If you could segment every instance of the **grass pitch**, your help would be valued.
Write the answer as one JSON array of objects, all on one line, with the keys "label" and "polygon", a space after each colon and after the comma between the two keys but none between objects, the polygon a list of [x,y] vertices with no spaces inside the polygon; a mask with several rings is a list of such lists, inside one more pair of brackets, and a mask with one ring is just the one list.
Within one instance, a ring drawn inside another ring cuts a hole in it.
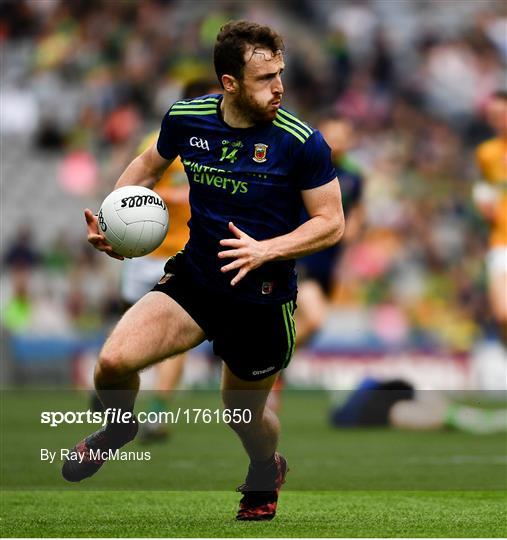
[{"label": "grass pitch", "polygon": [[[87,406],[84,395],[65,392],[4,392],[2,397],[1,478],[1,532],[4,537],[58,537],[62,536],[119,537],[397,537],[507,537],[507,441],[504,435],[478,437],[458,432],[412,433],[389,430],[334,430],[327,425],[328,397],[322,392],[290,392],[286,394],[281,415],[283,428],[281,450],[288,459],[290,470],[280,500],[278,516],[270,523],[243,523],[234,521],[239,496],[233,489],[243,481],[247,465],[238,440],[225,425],[175,425],[172,441],[146,448],[135,442],[127,449],[152,452],[150,462],[108,462],[97,475],[79,484],[67,484],[60,477],[60,460],[52,464],[40,461],[40,448],[67,448],[97,427],[74,425],[51,428],[40,424],[40,411],[45,410],[85,410]],[[173,407],[219,407],[218,395],[214,393],[181,394],[174,400]]]},{"label": "grass pitch", "polygon": [[238,498],[234,493],[216,492],[82,492],[44,491],[34,492],[3,492],[2,511],[2,532],[7,537],[205,537],[480,537],[504,537],[507,533],[506,500],[504,494],[496,492],[334,492],[281,492],[278,516],[271,522],[246,523],[233,520]]}]

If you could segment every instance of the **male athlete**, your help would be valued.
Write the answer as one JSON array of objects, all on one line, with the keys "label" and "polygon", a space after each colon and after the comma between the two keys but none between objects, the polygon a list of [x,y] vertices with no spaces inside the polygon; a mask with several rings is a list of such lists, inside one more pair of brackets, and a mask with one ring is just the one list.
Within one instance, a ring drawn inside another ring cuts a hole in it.
[{"label": "male athlete", "polygon": [[487,108],[488,119],[497,136],[479,145],[476,154],[477,162],[484,180],[474,186],[474,200],[483,217],[491,224],[490,249],[487,256],[488,282],[488,289],[491,308],[495,319],[498,325],[505,355],[507,359],[507,91],[498,91],[492,96]]},{"label": "male athlete", "polygon": [[[225,408],[250,410],[251,422],[231,423],[251,461],[245,483],[237,489],[243,494],[237,516],[238,520],[269,520],[275,516],[279,490],[285,479],[287,462],[277,451],[280,423],[265,402],[278,371],[289,363],[295,342],[293,315],[296,295],[294,259],[333,245],[343,236],[344,224],[340,190],[328,147],[320,133],[281,108],[283,89],[281,75],[284,68],[282,38],[270,28],[245,21],[228,22],[218,34],[214,52],[214,65],[223,93],[175,103],[163,119],[159,139],[129,165],[116,184],[116,188],[126,185],[154,186],[161,171],[179,154],[190,182],[190,239],[181,255],[171,260],[161,281],[123,316],[101,350],[95,373],[95,386],[105,408],[118,408],[131,415],[139,385],[138,371],[165,358],[188,350],[206,339],[213,341],[214,351],[223,360],[222,395]],[[74,450],[85,456],[84,460],[66,460],[62,472],[67,481],[78,481],[94,474],[103,465],[103,460],[90,460],[90,449],[117,449],[136,437],[137,422],[112,422],[77,444]],[[96,217],[87,209],[88,240],[98,249],[120,259],[98,230]],[[302,203],[311,219],[298,226]]]}]

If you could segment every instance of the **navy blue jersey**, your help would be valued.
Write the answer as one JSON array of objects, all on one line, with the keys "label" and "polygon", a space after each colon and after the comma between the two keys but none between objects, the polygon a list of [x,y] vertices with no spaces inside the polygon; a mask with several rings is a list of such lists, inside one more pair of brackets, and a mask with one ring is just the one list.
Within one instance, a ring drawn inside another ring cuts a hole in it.
[{"label": "navy blue jersey", "polygon": [[221,95],[210,95],[175,103],[164,117],[157,145],[160,155],[169,160],[180,156],[190,183],[190,239],[185,248],[189,270],[196,280],[245,300],[266,303],[282,302],[294,298],[296,293],[296,279],[293,261],[277,261],[268,263],[249,273],[233,289],[229,283],[238,270],[222,273],[219,269],[233,260],[218,259],[217,253],[225,249],[218,243],[222,239],[234,237],[227,227],[229,221],[258,241],[290,233],[299,226],[302,206],[301,191],[324,185],[335,178],[336,173],[331,161],[330,150],[320,133],[281,108],[274,121],[247,128],[232,128],[225,123],[220,112]]},{"label": "navy blue jersey", "polygon": [[[319,282],[326,293],[330,293],[332,286],[332,274],[337,260],[343,250],[343,242],[326,249],[299,259],[298,265],[304,276],[315,280]],[[342,203],[345,216],[360,202],[362,196],[363,186],[363,179],[360,171],[357,165],[347,157],[343,156],[336,164],[336,174],[340,185],[342,197]],[[303,209],[301,220],[303,222],[309,219],[308,213]]]}]

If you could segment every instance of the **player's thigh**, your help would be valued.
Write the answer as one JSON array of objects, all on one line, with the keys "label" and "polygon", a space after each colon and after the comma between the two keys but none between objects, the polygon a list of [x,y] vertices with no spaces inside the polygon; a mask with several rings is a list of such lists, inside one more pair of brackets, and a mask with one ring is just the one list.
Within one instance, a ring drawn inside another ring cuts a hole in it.
[{"label": "player's thigh", "polygon": [[507,322],[507,272],[496,271],[490,274],[489,287],[489,294],[492,311],[496,319]]},{"label": "player's thigh", "polygon": [[106,364],[119,364],[123,370],[139,370],[166,358],[186,351],[194,347],[203,341],[205,337],[204,332],[190,316],[175,300],[163,293],[155,291],[147,294],[126,312],[107,340],[101,352],[101,361]]},{"label": "player's thigh", "polygon": [[222,395],[222,399],[226,408],[233,409],[248,409],[252,412],[252,416],[261,415],[263,411],[271,389],[278,375],[277,373],[260,380],[250,381],[244,380],[235,375],[224,362],[223,364],[221,389]]}]

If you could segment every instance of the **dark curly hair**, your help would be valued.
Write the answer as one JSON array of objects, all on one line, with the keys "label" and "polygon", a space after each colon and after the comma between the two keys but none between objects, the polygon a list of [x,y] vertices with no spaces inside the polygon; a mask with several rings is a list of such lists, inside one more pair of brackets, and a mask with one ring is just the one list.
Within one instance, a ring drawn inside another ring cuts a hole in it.
[{"label": "dark curly hair", "polygon": [[214,49],[214,66],[219,83],[223,87],[221,79],[222,75],[227,74],[231,75],[240,80],[243,78],[243,71],[245,64],[244,56],[248,46],[267,48],[274,53],[284,49],[282,37],[270,27],[261,25],[257,23],[241,20],[239,21],[230,21],[223,26],[218,34]]}]

